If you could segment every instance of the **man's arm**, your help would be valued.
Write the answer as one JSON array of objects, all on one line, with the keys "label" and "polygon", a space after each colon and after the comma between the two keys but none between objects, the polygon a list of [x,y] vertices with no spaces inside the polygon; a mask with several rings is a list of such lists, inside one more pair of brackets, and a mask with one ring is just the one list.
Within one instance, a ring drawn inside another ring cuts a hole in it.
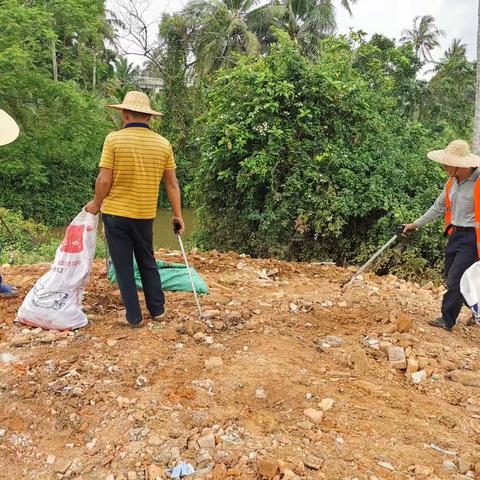
[{"label": "man's arm", "polygon": [[410,230],[415,230],[429,223],[445,213],[446,207],[446,190],[445,188],[430,209],[421,217],[414,221],[414,223],[405,225],[404,232],[405,234]]},{"label": "man's arm", "polygon": [[95,188],[95,194],[94,199],[89,202],[85,207],[85,210],[89,213],[96,214],[100,211],[103,201],[109,193],[111,188],[113,177],[113,170],[108,168],[100,168],[100,171],[96,181]]},{"label": "man's arm", "polygon": [[183,234],[185,230],[184,222],[182,217],[181,204],[181,196],[180,189],[176,175],[176,169],[169,169],[164,171],[164,181],[167,194],[170,204],[172,208],[173,214],[172,222],[177,221],[180,223],[181,227],[180,231],[177,233]]}]

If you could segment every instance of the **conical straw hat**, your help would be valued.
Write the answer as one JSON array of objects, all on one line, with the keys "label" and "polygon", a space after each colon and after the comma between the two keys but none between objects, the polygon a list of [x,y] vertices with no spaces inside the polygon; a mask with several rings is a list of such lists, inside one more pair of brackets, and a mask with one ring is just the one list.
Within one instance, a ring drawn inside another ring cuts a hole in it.
[{"label": "conical straw hat", "polygon": [[14,141],[18,137],[19,133],[19,128],[17,124],[13,118],[4,111],[0,109],[0,145],[6,145]]},{"label": "conical straw hat", "polygon": [[448,145],[446,149],[442,150],[431,151],[427,154],[428,158],[436,162],[453,167],[464,168],[469,168],[480,167],[480,157],[471,153],[470,147],[468,143],[462,140],[455,140]]},{"label": "conical straw hat", "polygon": [[154,111],[151,107],[150,99],[145,93],[137,91],[130,91],[126,94],[122,104],[108,105],[106,106],[117,110],[128,110],[151,115],[158,116],[164,115],[160,112]]}]

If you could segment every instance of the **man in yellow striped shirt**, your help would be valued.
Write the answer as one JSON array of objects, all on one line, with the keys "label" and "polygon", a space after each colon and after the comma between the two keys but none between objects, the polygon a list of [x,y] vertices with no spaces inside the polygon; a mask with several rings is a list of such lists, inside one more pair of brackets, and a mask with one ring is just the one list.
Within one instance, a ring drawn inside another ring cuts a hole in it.
[{"label": "man in yellow striped shirt", "polygon": [[96,181],[95,198],[84,207],[88,212],[96,214],[102,210],[106,237],[111,257],[116,273],[119,287],[126,310],[127,321],[133,327],[143,326],[143,318],[134,279],[133,256],[135,256],[141,276],[147,309],[154,320],[162,317],[164,313],[164,297],[159,274],[153,252],[153,223],[156,213],[160,182],[164,179],[166,190],[173,212],[173,220],[181,225],[181,234],[184,230],[181,208],[181,196],[176,174],[174,157],[170,143],[164,138],[150,129],[149,122],[152,116],[162,114],[151,109],[149,98],[143,92],[128,92],[122,104],[108,106],[122,112],[124,128],[107,136],[104,145],[100,165],[100,172]]}]

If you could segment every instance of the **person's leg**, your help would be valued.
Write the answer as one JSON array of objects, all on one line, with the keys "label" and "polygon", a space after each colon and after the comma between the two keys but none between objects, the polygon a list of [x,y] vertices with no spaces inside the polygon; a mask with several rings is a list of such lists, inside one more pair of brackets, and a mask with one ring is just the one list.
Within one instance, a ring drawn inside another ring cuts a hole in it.
[{"label": "person's leg", "polygon": [[133,247],[142,282],[147,308],[152,317],[158,317],[164,313],[164,305],[165,301],[158,269],[153,250],[153,220],[135,220],[134,227],[134,240]]},{"label": "person's leg", "polygon": [[[456,254],[456,235],[455,233],[450,236],[445,252],[444,269],[444,279],[446,283],[448,275],[451,268],[454,262]],[[447,330],[451,330],[451,326],[448,325],[444,319],[442,314],[442,316],[438,318],[430,320],[428,323],[432,326],[439,328],[443,328]],[[442,304],[442,311],[443,313],[443,305],[445,302],[445,295]]]},{"label": "person's leg", "polygon": [[103,218],[105,229],[105,234],[111,259],[116,273],[117,280],[123,303],[126,309],[126,316],[129,324],[136,325],[142,322],[142,314],[134,278],[133,257],[132,220],[127,218],[103,214]]},{"label": "person's leg", "polygon": [[446,268],[446,281],[448,289],[444,296],[442,306],[442,316],[447,326],[451,328],[456,324],[457,318],[465,301],[460,290],[460,281],[465,271],[477,261],[476,241],[475,232],[455,232],[455,237],[452,241],[451,249],[447,247],[449,252],[448,271]]}]

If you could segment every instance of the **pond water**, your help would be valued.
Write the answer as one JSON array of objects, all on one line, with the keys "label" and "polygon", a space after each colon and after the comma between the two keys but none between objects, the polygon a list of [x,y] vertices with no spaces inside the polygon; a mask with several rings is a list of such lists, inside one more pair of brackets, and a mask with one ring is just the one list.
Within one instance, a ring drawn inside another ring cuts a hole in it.
[{"label": "pond water", "polygon": [[[172,214],[170,210],[163,209],[159,209],[154,224],[154,250],[161,248],[180,250],[178,241],[173,232],[170,222]],[[184,242],[189,239],[198,227],[195,215],[195,210],[190,208],[184,208],[182,211],[185,224],[186,230],[182,238]],[[65,227],[57,227],[52,230],[54,235],[61,239],[65,232]]]},{"label": "pond water", "polygon": [[[170,222],[172,215],[170,210],[162,210],[157,211],[157,216],[154,223],[154,250],[161,248],[173,249],[178,250],[180,249],[178,241],[173,232]],[[197,230],[198,226],[195,215],[195,210],[193,209],[186,208],[182,210],[183,217],[185,224],[186,230],[182,238],[184,242],[190,238],[193,233]]]}]

